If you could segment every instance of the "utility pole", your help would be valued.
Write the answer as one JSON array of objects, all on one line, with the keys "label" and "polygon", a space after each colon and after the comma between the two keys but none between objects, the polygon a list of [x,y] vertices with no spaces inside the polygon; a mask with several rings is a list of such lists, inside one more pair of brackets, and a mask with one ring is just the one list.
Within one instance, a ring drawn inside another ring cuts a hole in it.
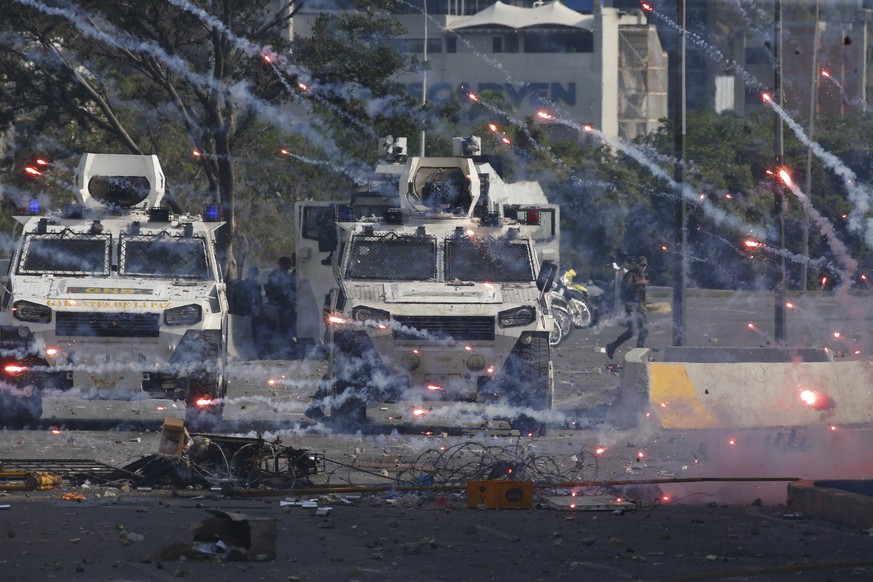
[{"label": "utility pole", "polygon": [[[422,0],[423,7],[424,25],[423,67],[422,88],[422,109],[423,111],[427,103],[427,90],[428,92],[427,81],[428,53],[428,11],[427,4],[428,0]],[[425,157],[425,130],[422,129],[420,137],[420,156]]]},{"label": "utility pole", "polygon": [[[774,193],[774,215],[776,223],[778,247],[781,251],[778,258],[778,271],[775,284],[774,303],[774,337],[777,345],[785,345],[785,288],[786,276],[784,222],[784,190],[780,181],[776,181]],[[781,109],[783,105],[782,73],[782,0],[776,0],[775,31],[775,48],[774,52],[775,68],[775,100]],[[775,118],[775,161],[777,174],[782,165],[783,153],[783,123],[781,117],[777,114]]]},{"label": "utility pole", "polygon": [[[818,67],[818,48],[820,36],[819,27],[819,0],[816,0],[812,51],[811,55],[812,65],[808,127],[807,131],[810,142],[814,140],[814,122],[818,93],[819,74]],[[810,222],[808,214],[804,212],[802,218],[801,231],[801,249],[803,260],[800,276],[800,291],[805,292],[808,286],[809,232]],[[804,191],[808,197],[812,197],[811,175],[812,165],[812,149],[811,142],[807,149],[805,172],[805,184]]]},{"label": "utility pole", "polygon": [[676,40],[676,65],[674,69],[674,91],[675,95],[674,112],[674,179],[676,186],[674,213],[673,289],[673,346],[682,346],[685,342],[686,303],[685,297],[687,266],[686,255],[686,202],[683,194],[685,150],[686,118],[686,86],[685,81],[686,65],[685,61],[686,39],[685,0],[677,0],[677,21],[679,25]]}]

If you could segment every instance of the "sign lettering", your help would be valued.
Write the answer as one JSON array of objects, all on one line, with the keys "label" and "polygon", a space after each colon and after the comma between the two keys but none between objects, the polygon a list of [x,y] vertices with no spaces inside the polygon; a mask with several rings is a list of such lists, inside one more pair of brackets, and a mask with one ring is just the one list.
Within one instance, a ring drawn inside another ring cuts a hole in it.
[{"label": "sign lettering", "polygon": [[95,294],[115,294],[130,295],[135,294],[144,295],[148,295],[152,294],[152,289],[144,288],[131,288],[109,287],[70,287],[66,290],[70,293]]}]

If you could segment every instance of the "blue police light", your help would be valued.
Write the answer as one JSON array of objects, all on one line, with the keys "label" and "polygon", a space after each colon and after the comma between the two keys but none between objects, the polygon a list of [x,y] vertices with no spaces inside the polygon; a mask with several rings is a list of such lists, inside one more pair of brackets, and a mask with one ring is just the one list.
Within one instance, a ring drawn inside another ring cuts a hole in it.
[{"label": "blue police light", "polygon": [[211,204],[206,206],[204,214],[205,221],[210,222],[216,222],[221,220],[222,213],[220,204]]},{"label": "blue police light", "polygon": [[32,199],[28,204],[27,209],[28,213],[33,214],[38,214],[40,211],[40,204],[38,199]]}]

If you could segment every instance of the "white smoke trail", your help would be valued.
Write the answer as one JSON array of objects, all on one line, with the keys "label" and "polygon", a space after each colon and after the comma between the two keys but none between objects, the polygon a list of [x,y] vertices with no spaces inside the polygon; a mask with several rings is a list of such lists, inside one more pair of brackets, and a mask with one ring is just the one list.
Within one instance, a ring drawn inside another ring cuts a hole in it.
[{"label": "white smoke trail", "polygon": [[824,150],[822,146],[809,138],[797,122],[767,94],[763,101],[773,109],[792,131],[799,140],[806,146],[831,170],[841,179],[849,195],[849,199],[855,205],[849,216],[849,228],[854,231],[863,234],[865,241],[869,247],[873,249],[873,219],[864,219],[865,214],[869,211],[873,195],[864,187],[858,184],[856,174],[833,154]]},{"label": "white smoke trail", "polygon": [[838,237],[832,224],[813,207],[807,195],[796,186],[786,170],[782,169],[779,173],[784,183],[799,200],[804,210],[808,215],[818,226],[835,255],[842,265],[840,287],[843,291],[852,285],[852,279],[858,267],[858,262],[850,256],[849,252],[844,243]]}]

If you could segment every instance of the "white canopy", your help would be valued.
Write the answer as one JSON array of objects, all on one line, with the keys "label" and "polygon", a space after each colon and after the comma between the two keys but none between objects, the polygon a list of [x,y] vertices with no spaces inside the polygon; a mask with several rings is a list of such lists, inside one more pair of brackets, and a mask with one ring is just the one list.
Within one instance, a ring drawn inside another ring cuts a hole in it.
[{"label": "white canopy", "polygon": [[592,29],[594,19],[593,15],[585,15],[568,8],[558,0],[530,8],[520,7],[506,4],[498,0],[495,4],[471,16],[459,19],[450,27],[454,30],[477,27],[501,27],[515,29],[520,29],[541,26],[557,26],[562,27]]}]

